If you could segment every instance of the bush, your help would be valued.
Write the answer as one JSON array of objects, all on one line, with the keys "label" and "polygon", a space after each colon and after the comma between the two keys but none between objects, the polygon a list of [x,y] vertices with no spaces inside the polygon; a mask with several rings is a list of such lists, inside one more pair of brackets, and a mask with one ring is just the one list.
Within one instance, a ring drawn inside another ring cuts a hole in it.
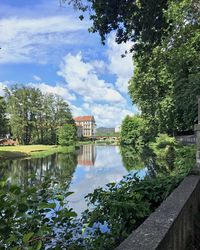
[{"label": "bush", "polygon": [[121,134],[121,144],[124,145],[129,145],[134,147],[138,151],[142,149],[146,140],[145,135],[146,137],[145,128],[145,122],[141,116],[137,115],[132,117],[130,116],[125,116],[127,117],[123,120]]},{"label": "bush", "polygon": [[58,141],[59,145],[64,146],[68,146],[72,144],[74,144],[74,143],[76,139],[76,129],[75,125],[70,124],[66,124],[64,125],[58,129]]}]

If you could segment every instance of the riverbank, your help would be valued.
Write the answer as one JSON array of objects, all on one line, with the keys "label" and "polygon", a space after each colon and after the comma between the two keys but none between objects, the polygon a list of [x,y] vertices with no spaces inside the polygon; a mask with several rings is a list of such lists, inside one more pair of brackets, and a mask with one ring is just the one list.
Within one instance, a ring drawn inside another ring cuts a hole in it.
[{"label": "riverbank", "polygon": [[97,140],[93,141],[79,141],[75,144],[79,146],[84,145],[90,144],[103,145],[109,145],[118,146],[120,145],[119,141],[102,140],[101,140]]},{"label": "riverbank", "polygon": [[42,157],[50,155],[54,153],[62,152],[65,153],[72,152],[75,150],[75,146],[67,146],[65,147],[53,145],[20,145],[16,146],[12,146],[0,147],[0,160],[4,160],[21,158],[26,157]]}]

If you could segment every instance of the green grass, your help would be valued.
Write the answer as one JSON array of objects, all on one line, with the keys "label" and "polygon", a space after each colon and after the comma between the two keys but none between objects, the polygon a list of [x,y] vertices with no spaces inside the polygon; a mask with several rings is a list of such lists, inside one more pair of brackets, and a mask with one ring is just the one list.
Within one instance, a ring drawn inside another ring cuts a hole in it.
[{"label": "green grass", "polygon": [[20,145],[18,146],[1,146],[0,149],[0,160],[4,159],[14,159],[24,157],[36,157],[34,158],[40,157],[44,157],[50,155],[54,153],[60,152],[65,153],[72,152],[75,150],[75,146],[70,146],[64,147],[53,145]]}]

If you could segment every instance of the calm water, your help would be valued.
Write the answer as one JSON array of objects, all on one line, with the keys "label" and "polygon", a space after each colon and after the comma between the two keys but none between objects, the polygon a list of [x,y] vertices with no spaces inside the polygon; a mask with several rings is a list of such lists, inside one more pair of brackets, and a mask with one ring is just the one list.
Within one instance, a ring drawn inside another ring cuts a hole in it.
[{"label": "calm water", "polygon": [[[87,194],[92,192],[95,188],[104,186],[110,182],[117,182],[121,180],[123,176],[129,172],[122,160],[119,146],[97,146],[93,144],[84,145],[77,151],[73,153],[63,154],[56,154],[43,158],[23,159],[7,161],[0,163],[0,176],[6,178],[13,184],[34,186],[41,182],[45,175],[49,175],[59,181],[67,182],[68,186],[68,190],[75,193],[68,197],[69,205],[71,207],[79,214],[87,208],[87,206],[84,198]],[[147,170],[142,166],[140,171],[132,169],[132,173],[137,171],[139,176],[143,177]],[[36,177],[34,179],[29,177],[32,175]]]}]

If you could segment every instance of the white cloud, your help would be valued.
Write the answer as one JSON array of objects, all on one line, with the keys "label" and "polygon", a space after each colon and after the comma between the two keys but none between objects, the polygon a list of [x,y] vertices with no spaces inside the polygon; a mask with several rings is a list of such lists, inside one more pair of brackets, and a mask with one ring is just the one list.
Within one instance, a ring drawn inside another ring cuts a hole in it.
[{"label": "white cloud", "polygon": [[33,75],[33,79],[37,81],[41,81],[41,78],[39,76],[35,75]]},{"label": "white cloud", "polygon": [[110,73],[115,74],[117,78],[116,82],[116,86],[121,92],[126,93],[128,92],[128,82],[133,74],[133,65],[132,54],[128,53],[127,53],[125,57],[121,57],[121,55],[125,53],[126,50],[128,52],[133,45],[131,42],[123,43],[118,45],[115,41],[114,35],[111,35],[108,39],[108,52],[107,50],[109,64],[108,67]]},{"label": "white cloud", "polygon": [[52,86],[46,83],[29,83],[29,86],[36,87],[34,88],[39,88],[42,92],[43,93],[56,94],[60,96],[65,99],[65,100],[69,102],[69,101],[73,101],[76,100],[76,96],[74,94],[70,93],[68,89],[65,87],[61,85]]},{"label": "white cloud", "polygon": [[97,72],[102,73],[106,70],[106,65],[104,61],[102,60],[95,60],[90,63],[94,66],[94,68]]},{"label": "white cloud", "polygon": [[2,49],[0,55],[0,63],[6,63],[31,62],[44,63],[49,60],[48,54],[50,58],[53,49],[55,54],[59,49],[61,45],[80,43],[79,33],[78,35],[76,31],[86,30],[89,25],[85,22],[81,22],[77,19],[73,18],[74,21],[72,23],[72,17],[68,15],[64,16],[57,16],[32,18],[26,18],[12,17],[0,19],[0,42]]},{"label": "white cloud", "polygon": [[84,111],[85,110],[81,107],[77,107],[76,105],[71,104],[70,106],[72,113],[74,117],[78,116],[82,116],[86,114]]},{"label": "white cloud", "polygon": [[135,108],[132,112],[126,105],[119,107],[121,106],[113,106],[106,104],[93,104],[95,105],[91,105],[91,111],[92,113],[95,117],[98,126],[106,126],[110,127],[111,126],[115,127],[115,126],[119,125],[126,115],[132,115],[138,112],[137,111]]},{"label": "white cloud", "polygon": [[108,83],[104,80],[99,78],[97,74],[96,70],[93,64],[89,62],[84,62],[81,53],[74,56],[69,53],[63,60],[63,62],[60,66],[60,70],[58,73],[58,75],[62,76],[65,80],[69,89],[72,90],[81,96],[85,102],[104,102],[117,103],[119,102],[124,104],[125,100],[119,92],[113,87],[111,83]]},{"label": "white cloud", "polygon": [[4,90],[7,86],[5,82],[0,82],[0,96],[4,96],[5,92],[4,94]]},{"label": "white cloud", "polygon": [[97,125],[97,127],[102,127],[100,126],[107,127],[115,127],[121,124],[121,122],[127,115],[131,115],[131,116],[139,112],[137,108],[129,107],[125,104],[120,106],[118,105],[103,104],[93,103],[82,103],[84,104],[80,107],[75,106],[77,105],[71,105],[73,115],[76,116],[86,115],[86,114],[90,115],[94,115]]}]

